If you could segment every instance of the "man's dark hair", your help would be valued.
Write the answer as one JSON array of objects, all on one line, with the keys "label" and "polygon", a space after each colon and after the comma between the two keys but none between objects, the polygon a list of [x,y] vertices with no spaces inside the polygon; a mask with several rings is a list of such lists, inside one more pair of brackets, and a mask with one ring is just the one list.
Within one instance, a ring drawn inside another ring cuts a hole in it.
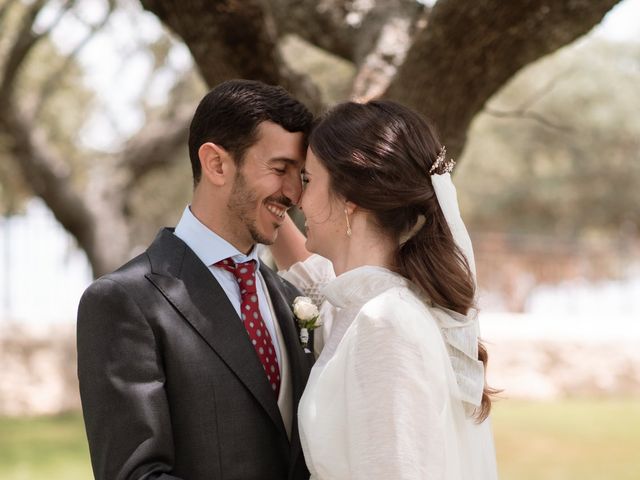
[{"label": "man's dark hair", "polygon": [[260,123],[270,121],[279,125],[289,132],[302,132],[306,138],[311,128],[313,117],[310,111],[301,103],[292,97],[284,88],[265,84],[259,81],[239,80],[231,80],[219,84],[202,99],[197,108],[190,126],[189,139],[189,153],[192,166],[194,185],[197,185],[201,177],[201,167],[198,155],[198,151],[201,145],[207,142],[213,142],[229,152],[238,166],[242,164],[245,152],[257,141],[257,130]]}]

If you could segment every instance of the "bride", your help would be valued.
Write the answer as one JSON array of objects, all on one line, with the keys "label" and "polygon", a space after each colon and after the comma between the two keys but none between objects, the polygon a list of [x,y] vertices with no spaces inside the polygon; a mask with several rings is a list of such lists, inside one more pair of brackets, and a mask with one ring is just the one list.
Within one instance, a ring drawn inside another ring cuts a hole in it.
[{"label": "bride", "polygon": [[306,185],[300,204],[306,219],[306,239],[288,219],[271,251],[286,278],[322,305],[322,349],[312,371],[298,410],[299,428],[306,462],[314,480],[369,479],[413,479],[480,480],[497,478],[493,441],[488,418],[492,392],[485,384],[486,349],[478,342],[473,251],[459,211],[449,172],[452,166],[433,130],[417,113],[391,101],[372,101],[366,104],[342,103],[323,116],[311,134],[303,179]]}]

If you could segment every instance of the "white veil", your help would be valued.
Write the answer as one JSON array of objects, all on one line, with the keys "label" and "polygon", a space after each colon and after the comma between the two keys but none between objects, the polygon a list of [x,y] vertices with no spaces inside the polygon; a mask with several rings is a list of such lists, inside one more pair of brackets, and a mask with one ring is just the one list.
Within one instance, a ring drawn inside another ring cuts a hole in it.
[{"label": "white veil", "polygon": [[[478,358],[478,343],[479,331],[477,309],[472,309],[465,315],[438,306],[430,307],[443,333],[460,392],[460,399],[473,408],[480,407],[484,385],[484,365]],[[452,182],[450,172],[431,175],[432,184],[439,203],[455,242],[466,258],[472,273],[475,283],[476,273],[474,255],[471,240],[460,214],[455,187]]]}]

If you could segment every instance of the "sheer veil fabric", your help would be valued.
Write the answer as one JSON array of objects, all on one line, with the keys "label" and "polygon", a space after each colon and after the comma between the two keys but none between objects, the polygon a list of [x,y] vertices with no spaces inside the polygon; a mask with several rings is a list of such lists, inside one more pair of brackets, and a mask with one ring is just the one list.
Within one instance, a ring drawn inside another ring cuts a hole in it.
[{"label": "sheer veil fabric", "polygon": [[[442,331],[456,376],[459,388],[460,399],[465,402],[468,412],[480,406],[484,384],[484,366],[478,359],[478,348],[479,326],[476,309],[471,309],[466,316],[440,307],[433,307],[432,311]],[[432,175],[431,180],[441,209],[444,215],[455,242],[466,258],[475,282],[476,276],[475,260],[471,240],[460,213],[455,186],[452,181],[450,173],[445,173],[441,175]]]}]

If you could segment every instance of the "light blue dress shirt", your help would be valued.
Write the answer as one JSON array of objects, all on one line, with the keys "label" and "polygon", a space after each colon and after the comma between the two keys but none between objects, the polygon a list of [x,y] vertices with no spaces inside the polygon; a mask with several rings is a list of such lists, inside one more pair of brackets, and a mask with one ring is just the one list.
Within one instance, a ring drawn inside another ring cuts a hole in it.
[{"label": "light blue dress shirt", "polygon": [[[224,269],[212,266],[216,263],[227,258],[232,258],[234,262],[239,263],[254,260],[259,264],[258,249],[256,245],[247,256],[242,253],[232,245],[200,222],[192,213],[188,205],[175,229],[174,234],[186,243],[201,261],[207,266],[226,294],[238,315],[238,321],[240,321],[241,295],[237,280],[232,273]],[[274,325],[274,320],[270,305],[270,301],[264,280],[260,272],[256,269],[257,292],[261,316],[271,336],[272,341],[275,347],[279,364],[281,364],[281,357],[280,348]]]}]

